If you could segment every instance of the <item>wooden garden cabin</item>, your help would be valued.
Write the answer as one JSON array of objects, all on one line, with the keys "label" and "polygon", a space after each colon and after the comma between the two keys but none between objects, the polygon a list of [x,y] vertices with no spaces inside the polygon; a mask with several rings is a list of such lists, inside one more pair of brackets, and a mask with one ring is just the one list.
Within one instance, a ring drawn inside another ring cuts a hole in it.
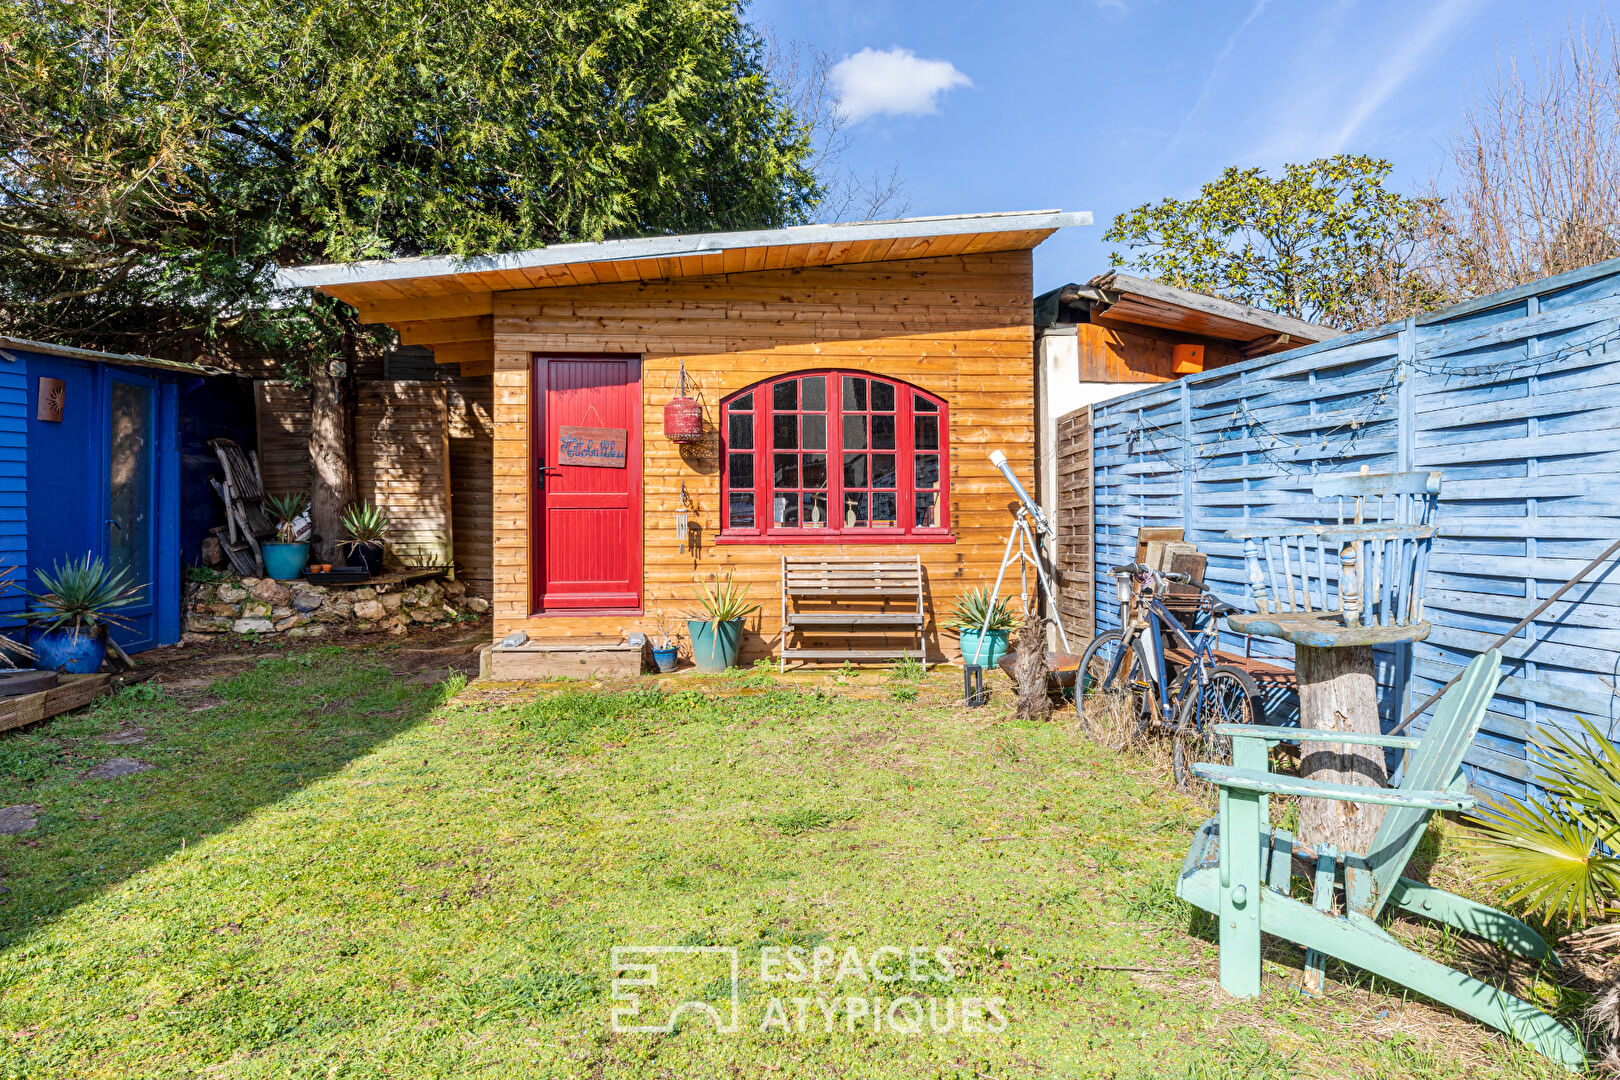
[{"label": "wooden garden cabin", "polygon": [[[733,571],[764,607],[744,636],[744,660],[770,655],[780,646],[778,595],[783,555],[920,556],[924,567],[927,647],[934,660],[956,656],[956,641],[938,623],[962,589],[994,581],[1015,497],[987,457],[999,448],[1030,485],[1035,463],[1032,249],[1059,227],[1090,223],[1090,215],[1043,210],[572,244],[503,255],[401,259],[284,270],[283,285],[313,288],[355,306],[363,322],[393,325],[404,344],[429,346],[437,362],[493,382],[492,598],[497,642],[518,630],[536,642],[619,638],[651,630],[655,612],[679,616],[690,608],[694,586]],[[690,444],[666,438],[664,409],[684,387],[701,404],[703,439]],[[588,461],[579,449],[613,443],[604,460]]]}]

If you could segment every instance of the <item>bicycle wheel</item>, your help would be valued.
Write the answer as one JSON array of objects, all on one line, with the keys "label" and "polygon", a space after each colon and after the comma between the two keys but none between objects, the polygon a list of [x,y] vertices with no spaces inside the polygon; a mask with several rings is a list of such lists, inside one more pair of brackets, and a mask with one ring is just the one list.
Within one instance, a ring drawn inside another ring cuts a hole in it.
[{"label": "bicycle wheel", "polygon": [[1258,690],[1248,673],[1239,668],[1223,665],[1213,668],[1199,689],[1186,694],[1178,710],[1172,764],[1173,778],[1178,789],[1189,793],[1209,795],[1209,786],[1192,774],[1191,766],[1197,762],[1225,765],[1231,763],[1231,738],[1214,732],[1215,725],[1228,723],[1247,724],[1254,722],[1259,698]]},{"label": "bicycle wheel", "polygon": [[[1147,714],[1147,695],[1150,691],[1139,638],[1132,645],[1129,656],[1115,670],[1115,662],[1124,643],[1121,631],[1110,631],[1095,638],[1084,652],[1077,672],[1074,698],[1077,715],[1084,730],[1095,740],[1110,749],[1122,749],[1138,730],[1143,716]],[[1107,677],[1112,669],[1113,679]]]}]

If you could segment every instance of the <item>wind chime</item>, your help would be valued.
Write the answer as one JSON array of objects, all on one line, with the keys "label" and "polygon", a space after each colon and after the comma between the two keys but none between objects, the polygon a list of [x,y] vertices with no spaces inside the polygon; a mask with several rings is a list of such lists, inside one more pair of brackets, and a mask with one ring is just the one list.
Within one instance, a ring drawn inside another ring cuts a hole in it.
[{"label": "wind chime", "polygon": [[684,481],[680,491],[680,504],[675,515],[675,530],[678,546],[678,553],[687,553],[690,530],[689,511],[690,501]]}]

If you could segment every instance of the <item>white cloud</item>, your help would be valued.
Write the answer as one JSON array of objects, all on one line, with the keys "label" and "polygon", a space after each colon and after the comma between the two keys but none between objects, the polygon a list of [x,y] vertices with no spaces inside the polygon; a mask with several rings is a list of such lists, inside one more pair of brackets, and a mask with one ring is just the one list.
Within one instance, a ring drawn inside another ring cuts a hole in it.
[{"label": "white cloud", "polygon": [[909,50],[898,47],[883,51],[866,48],[840,61],[831,71],[830,78],[838,94],[841,109],[853,123],[876,115],[906,115],[935,113],[940,96],[953,88],[972,85],[971,80],[948,61],[921,59]]},{"label": "white cloud", "polygon": [[1256,0],[1248,14],[1228,37],[1224,45],[1211,62],[1203,85],[1192,105],[1183,117],[1177,129],[1157,157],[1161,162],[1181,145],[1195,117],[1200,114],[1216,86],[1225,75],[1232,54],[1239,39],[1249,27],[1265,10],[1271,0]]},{"label": "white cloud", "polygon": [[1339,128],[1329,139],[1328,146],[1331,153],[1341,153],[1367,122],[1416,71],[1436,49],[1450,42],[1453,28],[1470,16],[1477,5],[1475,0],[1447,0],[1435,7],[1373,73],[1371,78],[1361,91]]}]

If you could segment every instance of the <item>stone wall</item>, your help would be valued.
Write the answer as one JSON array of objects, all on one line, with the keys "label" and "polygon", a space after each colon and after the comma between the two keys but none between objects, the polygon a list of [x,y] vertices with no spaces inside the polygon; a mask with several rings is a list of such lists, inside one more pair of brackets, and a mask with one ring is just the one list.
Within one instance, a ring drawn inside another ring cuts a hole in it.
[{"label": "stone wall", "polygon": [[435,578],[409,585],[391,584],[343,588],[251,577],[187,585],[183,644],[203,644],[229,634],[276,635],[305,638],[350,631],[406,634],[412,626],[434,626],[485,614],[491,605],[482,597],[469,594],[463,583]]}]

